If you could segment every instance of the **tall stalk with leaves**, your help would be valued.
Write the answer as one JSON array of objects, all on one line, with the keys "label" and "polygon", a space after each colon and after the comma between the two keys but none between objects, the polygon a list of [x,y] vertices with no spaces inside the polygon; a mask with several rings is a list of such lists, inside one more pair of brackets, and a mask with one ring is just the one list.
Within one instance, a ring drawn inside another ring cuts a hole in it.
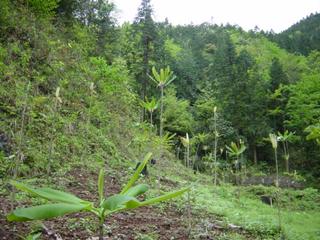
[{"label": "tall stalk with leaves", "polygon": [[276,170],[276,187],[279,187],[279,171],[278,164],[277,151],[278,143],[278,139],[277,135],[273,134],[269,134],[269,139],[272,145],[272,147],[274,151],[275,164]]},{"label": "tall stalk with leaves", "polygon": [[190,167],[190,141],[188,133],[186,133],[186,137],[181,137],[181,141],[183,145],[185,148],[185,163],[186,167]]},{"label": "tall stalk with leaves", "polygon": [[[30,81],[26,86],[21,86],[24,88],[20,91],[24,91],[23,94],[23,99],[21,99],[21,108],[22,106],[21,113],[21,120],[19,126],[17,126],[17,122],[15,120],[15,131],[13,132],[17,132],[16,137],[17,135],[17,151],[13,172],[13,176],[15,180],[20,173],[20,169],[24,159],[23,147],[25,136],[25,127],[27,124],[27,111],[29,106],[28,103],[29,94],[30,94],[31,85]],[[16,131],[17,127],[20,128],[18,132]]]},{"label": "tall stalk with leaves", "polygon": [[[50,137],[49,135],[50,140],[48,156],[47,173],[49,176],[51,173],[52,161],[52,157],[54,153],[55,149],[55,144],[56,138],[55,134],[56,130],[53,126],[50,130]],[[57,87],[55,93],[55,95],[53,101],[53,106],[51,109],[52,113],[53,121],[57,121],[57,113],[59,110],[60,106],[62,103],[62,99],[60,96],[60,87]]]},{"label": "tall stalk with leaves", "polygon": [[49,203],[41,205],[25,208],[19,208],[15,210],[7,216],[7,220],[16,222],[40,220],[53,218],[76,212],[90,212],[97,216],[99,220],[99,240],[103,240],[103,226],[107,217],[117,212],[124,211],[165,201],[179,196],[190,190],[186,188],[180,190],[164,194],[164,195],[143,201],[139,201],[136,197],[147,192],[149,188],[147,184],[139,184],[134,187],[134,184],[147,163],[151,158],[152,154],[148,153],[131,178],[120,193],[107,197],[105,196],[104,189],[104,171],[102,168],[99,174],[97,186],[98,188],[99,202],[97,206],[92,202],[78,198],[78,197],[72,194],[48,188],[35,188],[16,181],[11,181],[11,184],[18,189],[26,192],[36,197],[49,201]]},{"label": "tall stalk with leaves", "polygon": [[214,185],[218,184],[217,183],[217,149],[219,134],[217,130],[217,108],[215,105],[214,110],[214,137],[215,135],[214,144]]},{"label": "tall stalk with leaves", "polygon": [[294,133],[287,130],[282,134],[279,131],[278,134],[278,138],[281,143],[282,141],[284,157],[285,161],[285,167],[287,173],[288,171],[288,174],[290,170],[289,167],[289,156],[290,158],[289,149],[289,142],[293,140],[292,139],[294,135]]},{"label": "tall stalk with leaves", "polygon": [[174,81],[176,77],[170,69],[170,67],[168,66],[164,69],[160,69],[159,73],[154,66],[152,69],[152,76],[149,75],[150,79],[155,83],[160,90],[161,97],[160,98],[160,127],[159,134],[161,138],[163,134],[163,104],[164,92],[164,88],[168,86],[170,83]]},{"label": "tall stalk with leaves", "polygon": [[226,146],[228,154],[232,157],[235,157],[236,176],[236,183],[238,186],[239,182],[239,176],[240,158],[242,154],[246,149],[246,147],[243,142],[243,141],[240,140],[240,144],[239,145],[235,144],[237,143],[231,142],[230,146]]},{"label": "tall stalk with leaves", "polygon": [[281,219],[280,202],[280,197],[279,178],[278,162],[277,155],[277,150],[279,137],[277,137],[277,135],[271,133],[270,135],[269,133],[269,139],[272,145],[273,150],[274,150],[275,161],[276,165],[276,187],[277,189],[276,194],[277,204],[278,212],[278,216],[279,230],[281,233]]},{"label": "tall stalk with leaves", "polygon": [[142,101],[141,104],[142,107],[149,112],[150,116],[150,121],[152,127],[153,124],[153,115],[154,111],[158,108],[158,103],[157,101],[153,96],[150,101],[146,96],[145,101]]}]

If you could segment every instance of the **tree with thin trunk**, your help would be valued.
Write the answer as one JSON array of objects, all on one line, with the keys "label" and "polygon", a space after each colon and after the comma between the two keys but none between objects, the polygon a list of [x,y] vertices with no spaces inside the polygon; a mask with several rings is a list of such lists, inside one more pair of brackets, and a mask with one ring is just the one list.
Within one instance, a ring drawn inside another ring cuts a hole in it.
[{"label": "tree with thin trunk", "polygon": [[[154,53],[153,47],[152,47],[157,37],[156,25],[152,17],[153,13],[153,9],[152,7],[151,0],[142,0],[139,8],[138,13],[134,21],[134,26],[139,33],[141,34],[141,38],[140,43],[142,47],[143,62],[142,63],[143,70],[141,74],[142,81],[141,92],[141,100],[145,99],[148,87],[148,78],[150,66],[149,64],[152,57]],[[145,116],[145,111],[143,111],[143,120]]]},{"label": "tree with thin trunk", "polygon": [[277,150],[279,138],[276,134],[271,134],[270,132],[269,137],[269,139],[272,145],[273,151],[274,149],[274,153],[276,168],[276,187],[277,189],[276,194],[277,204],[278,212],[278,216],[279,230],[281,233],[281,219],[280,202],[280,197],[279,178],[278,163],[277,154]]},{"label": "tree with thin trunk", "polygon": [[294,133],[287,130],[282,134],[279,131],[278,134],[277,133],[280,142],[282,142],[283,148],[283,156],[285,160],[285,167],[287,173],[288,171],[288,174],[290,170],[289,165],[289,156],[290,158],[289,149],[289,142],[293,140],[292,139],[294,135]]},{"label": "tree with thin trunk", "polygon": [[160,90],[161,97],[160,100],[160,127],[159,134],[161,138],[163,135],[163,104],[164,92],[164,88],[169,85],[172,81],[174,81],[176,77],[170,69],[170,67],[168,66],[164,69],[160,69],[159,73],[154,66],[152,69],[152,76],[149,75],[150,79],[155,83]]},{"label": "tree with thin trunk", "polygon": [[157,101],[153,96],[150,101],[146,96],[145,101],[142,101],[141,103],[142,107],[149,112],[150,116],[150,122],[152,127],[153,123],[153,115],[154,111],[158,108],[158,103]]},{"label": "tree with thin trunk", "polygon": [[184,138],[185,137],[181,137],[181,141],[183,145],[185,148],[185,163],[186,167],[190,167],[190,163],[189,159],[190,155],[190,141],[188,133],[186,133],[186,137]]},{"label": "tree with thin trunk", "polygon": [[243,141],[240,140],[240,145],[235,144],[237,143],[231,142],[230,146],[226,146],[228,154],[236,158],[235,162],[236,172],[236,181],[237,185],[239,184],[239,180],[238,178],[240,167],[240,158],[242,153],[246,150],[246,146],[244,145]]},{"label": "tree with thin trunk", "polygon": [[275,163],[276,169],[276,187],[280,186],[279,185],[279,175],[278,162],[277,153],[278,141],[278,137],[274,134],[269,134],[269,138],[271,143],[274,150]]},{"label": "tree with thin trunk", "polygon": [[[54,133],[56,132],[56,128],[55,130],[53,126],[52,130],[51,128],[49,134],[50,142],[48,156],[47,174],[50,175],[51,171],[52,163],[52,157],[54,153],[55,143],[56,137]],[[55,92],[54,103],[53,108],[51,109],[54,121],[55,120],[57,119],[57,113],[59,110],[61,103],[62,105],[62,100],[60,96],[60,87],[57,87]]]},{"label": "tree with thin trunk", "polygon": [[217,108],[215,105],[214,110],[214,137],[215,135],[214,144],[214,184],[216,187],[217,181],[217,146],[218,142],[219,134],[217,130]]}]

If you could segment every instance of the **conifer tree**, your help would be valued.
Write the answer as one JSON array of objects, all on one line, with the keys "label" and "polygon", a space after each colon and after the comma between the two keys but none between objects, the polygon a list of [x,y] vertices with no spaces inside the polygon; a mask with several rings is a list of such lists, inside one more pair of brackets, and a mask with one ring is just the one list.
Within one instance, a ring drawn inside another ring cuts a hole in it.
[{"label": "conifer tree", "polygon": [[152,43],[156,40],[156,35],[155,24],[152,17],[153,11],[150,0],[142,0],[140,7],[139,7],[137,16],[135,19],[134,24],[136,31],[140,32],[141,36],[141,41],[143,60],[143,71],[141,74],[141,99],[145,99],[147,91],[148,85],[148,77],[150,68],[150,64],[149,64],[151,56],[153,51],[152,48]]}]

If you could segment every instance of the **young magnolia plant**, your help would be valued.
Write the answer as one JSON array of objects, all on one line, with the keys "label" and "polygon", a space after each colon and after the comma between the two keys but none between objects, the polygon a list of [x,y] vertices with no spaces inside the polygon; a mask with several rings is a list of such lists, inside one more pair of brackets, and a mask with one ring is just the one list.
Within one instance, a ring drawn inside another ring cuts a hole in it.
[{"label": "young magnolia plant", "polygon": [[246,146],[244,145],[243,141],[240,140],[240,145],[235,144],[237,143],[231,142],[230,146],[226,146],[227,151],[229,155],[233,157],[235,156],[236,158],[235,164],[236,170],[236,183],[239,184],[238,174],[239,174],[240,161],[240,157],[242,153],[246,150]]},{"label": "young magnolia plant", "polygon": [[18,208],[7,216],[8,221],[15,221],[19,222],[23,221],[42,220],[62,216],[66,214],[83,211],[91,212],[97,216],[99,220],[99,239],[103,240],[103,225],[106,218],[112,214],[120,211],[124,211],[140,207],[157,203],[174,198],[184,193],[190,189],[186,188],[173,192],[167,193],[161,196],[149,199],[145,201],[139,201],[136,197],[148,191],[149,187],[145,184],[140,184],[133,186],[145,166],[151,157],[152,153],[148,153],[131,178],[120,193],[107,197],[104,195],[104,169],[100,170],[98,181],[98,186],[99,202],[97,206],[92,202],[78,198],[78,197],[72,194],[48,188],[34,188],[19,182],[11,181],[11,184],[15,186],[18,189],[26,192],[36,197],[44,199],[51,203],[25,208]]},{"label": "young magnolia plant", "polygon": [[145,109],[150,113],[150,122],[152,126],[153,124],[153,115],[154,111],[158,108],[158,103],[157,101],[153,96],[150,101],[149,101],[147,97],[144,99],[146,100],[141,102],[141,106]]},{"label": "young magnolia plant", "polygon": [[176,77],[170,69],[170,67],[168,66],[164,69],[160,69],[160,70],[158,73],[155,67],[152,68],[152,72],[153,76],[151,76],[149,75],[150,78],[160,89],[161,96],[160,101],[160,130],[159,134],[161,138],[163,135],[163,106],[164,92],[164,88],[168,86],[171,82],[175,80]]}]

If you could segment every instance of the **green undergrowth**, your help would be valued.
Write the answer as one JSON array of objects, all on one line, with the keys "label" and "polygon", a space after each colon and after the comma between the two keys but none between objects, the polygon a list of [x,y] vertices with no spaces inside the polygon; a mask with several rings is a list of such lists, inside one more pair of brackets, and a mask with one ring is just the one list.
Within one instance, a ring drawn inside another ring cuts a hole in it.
[{"label": "green undergrowth", "polygon": [[[281,235],[279,232],[277,203],[275,201],[272,207],[261,201],[260,197],[264,195],[274,197],[277,189],[274,187],[256,186],[238,187],[227,184],[215,187],[210,176],[201,174],[194,174],[192,170],[183,168],[177,161],[170,161],[163,165],[163,171],[155,171],[151,174],[160,174],[162,178],[166,178],[166,183],[163,183],[162,188],[167,188],[174,184],[189,183],[192,187],[192,199],[191,203],[195,213],[200,213],[212,215],[223,219],[224,225],[233,224],[242,228],[251,234],[257,239],[279,239]],[[285,189],[281,189],[279,201],[281,208],[282,233],[287,240],[303,240],[308,239],[313,240],[320,239],[320,195],[317,189],[308,188],[303,190]],[[177,200],[176,209],[183,211],[186,199],[186,196],[182,199]],[[228,235],[224,236],[218,236],[222,239],[240,239],[244,236],[235,233],[234,236]]]},{"label": "green undergrowth", "polygon": [[[191,170],[184,167],[168,153],[165,159],[160,159],[155,166],[149,166],[149,176],[141,178],[140,180],[148,183],[153,189],[145,198],[151,198],[161,192],[169,191],[183,186],[190,185],[192,186],[191,196],[190,200],[195,218],[199,218],[200,214],[223,220],[224,227],[228,230],[228,224],[233,224],[242,228],[256,239],[279,239],[280,235],[278,225],[278,219],[276,203],[270,206],[261,202],[260,196],[274,196],[276,188],[272,187],[256,186],[238,187],[227,184],[216,186],[212,183],[212,177],[203,174],[195,173]],[[282,229],[285,239],[292,240],[315,240],[320,238],[320,211],[319,192],[315,189],[309,188],[302,190],[282,189],[280,195]],[[65,174],[86,167],[85,171],[94,173],[103,163],[95,162],[95,164],[74,163],[67,165],[53,176],[45,180],[38,178],[33,178],[28,180],[28,184],[35,184],[48,185],[53,187],[57,186],[62,190],[68,190],[68,183],[74,182],[74,176]],[[126,181],[126,175],[132,172],[138,159],[128,161],[124,159],[121,161],[116,161],[107,167],[106,171],[109,176],[117,177],[120,185]],[[187,195],[175,200],[171,203],[163,203],[154,207],[163,212],[173,208],[182,214],[186,213],[186,209]],[[219,239],[246,239],[246,237],[240,233],[229,232],[228,231],[219,235]],[[19,202],[23,202],[29,199],[22,193],[18,193],[15,198]],[[137,233],[137,239],[158,239],[153,236]],[[88,179],[88,191],[95,191],[94,186],[89,183],[95,179]],[[158,179],[162,182],[159,189]],[[77,174],[82,174],[80,170]],[[186,216],[183,221],[187,221]]]}]

